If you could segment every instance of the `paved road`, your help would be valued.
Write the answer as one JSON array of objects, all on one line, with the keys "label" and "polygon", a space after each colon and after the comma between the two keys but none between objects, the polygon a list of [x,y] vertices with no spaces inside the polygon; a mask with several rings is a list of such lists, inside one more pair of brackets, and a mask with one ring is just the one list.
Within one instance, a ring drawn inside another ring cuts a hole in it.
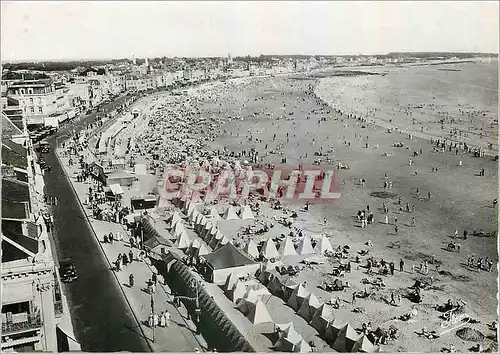
[{"label": "paved road", "polygon": [[[66,135],[70,131],[79,126],[83,127],[96,120],[96,113],[75,122],[69,123],[61,128],[55,135],[47,139],[51,147],[51,152],[45,155],[45,159],[52,170],[45,174],[46,194],[58,198],[58,205],[53,207],[56,236],[54,240],[59,260],[70,256],[75,263],[80,277],[75,283],[65,285],[65,291],[67,295],[76,338],[81,344],[82,351],[125,351],[141,352],[150,351],[148,346],[130,309],[113,275],[87,222],[69,182],[66,178],[54,152],[57,138]],[[116,104],[120,104],[124,99],[118,99]]]}]

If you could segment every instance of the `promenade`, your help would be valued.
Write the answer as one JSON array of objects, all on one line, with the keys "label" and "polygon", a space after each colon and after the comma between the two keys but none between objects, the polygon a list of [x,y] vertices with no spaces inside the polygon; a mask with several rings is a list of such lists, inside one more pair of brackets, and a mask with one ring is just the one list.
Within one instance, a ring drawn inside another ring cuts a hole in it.
[{"label": "promenade", "polygon": [[[76,181],[76,174],[79,169],[77,165],[69,166],[69,157],[62,156],[61,151],[56,151],[57,155],[68,179],[72,185],[80,204],[109,264],[109,271],[113,272],[126,299],[140,325],[138,329],[147,341],[152,351],[186,351],[193,352],[197,350],[206,351],[208,346],[202,336],[196,334],[196,327],[193,322],[189,320],[185,308],[178,308],[174,306],[170,288],[165,283],[161,276],[158,276],[158,282],[155,294],[151,295],[147,289],[147,282],[152,276],[153,272],[158,273],[150,264],[148,259],[143,262],[136,260],[124,267],[118,272],[112,269],[112,264],[117,258],[119,254],[128,254],[130,250],[126,229],[120,224],[96,220],[91,217],[92,212],[82,203],[87,197],[90,184]],[[152,296],[154,301],[154,311],[158,314],[165,311],[169,312],[171,317],[170,326],[166,328],[162,327],[150,328],[147,323],[151,308]],[[116,241],[112,244],[103,242],[103,235],[111,233],[115,234],[119,231],[124,237],[124,241]],[[135,281],[133,287],[129,286],[129,274],[134,274]]]}]

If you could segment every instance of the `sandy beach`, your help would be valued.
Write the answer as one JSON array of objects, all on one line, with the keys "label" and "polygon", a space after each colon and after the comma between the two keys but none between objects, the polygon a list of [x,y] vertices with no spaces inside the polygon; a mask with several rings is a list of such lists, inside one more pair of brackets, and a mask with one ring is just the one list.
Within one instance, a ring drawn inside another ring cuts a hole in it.
[{"label": "sandy beach", "polygon": [[[474,254],[475,259],[487,257],[497,265],[496,237],[472,236],[473,230],[483,230],[488,233],[497,230],[497,210],[492,201],[496,198],[497,165],[491,157],[476,158],[462,151],[435,149],[431,141],[397,131],[388,132],[387,128],[341,115],[314,94],[318,80],[290,76],[281,77],[240,79],[192,89],[187,96],[171,97],[155,100],[151,123],[140,125],[144,129],[137,138],[138,146],[134,149],[135,161],[147,162],[151,168],[157,168],[158,179],[161,184],[161,163],[194,159],[205,151],[216,151],[225,156],[255,149],[264,163],[278,163],[285,157],[288,163],[313,163],[319,160],[335,169],[338,163],[346,164],[350,169],[337,171],[338,176],[343,182],[340,187],[341,199],[330,205],[311,205],[309,212],[299,212],[292,228],[314,237],[324,234],[330,236],[333,247],[349,245],[351,261],[360,250],[368,251],[369,256],[398,263],[403,258],[405,271],[383,279],[387,287],[358,302],[365,310],[361,313],[353,313],[350,298],[352,291],[364,291],[366,287],[362,280],[368,277],[364,269],[365,257],[342,279],[351,283],[351,290],[346,293],[329,293],[317,287],[324,281],[336,279],[331,274],[331,262],[304,269],[293,280],[297,282],[307,281],[307,288],[325,302],[338,295],[346,304],[335,311],[336,321],[350,322],[356,329],[370,320],[375,327],[397,326],[404,340],[392,341],[383,347],[383,351],[438,351],[451,345],[461,351],[468,350],[474,343],[462,340],[452,331],[432,340],[416,335],[424,328],[441,333],[443,321],[435,307],[450,300],[465,302],[466,315],[481,322],[467,325],[492,338],[493,332],[486,326],[496,319],[496,265],[491,272],[468,266],[467,257]],[[405,296],[416,280],[433,284],[423,294],[423,301],[417,304],[405,299],[397,308],[388,304],[391,292]],[[368,206],[374,212],[375,222],[362,229],[355,213]],[[272,222],[277,212],[264,206],[258,222]],[[405,322],[398,318],[414,308],[419,312],[415,321]],[[456,229],[460,235],[466,228],[469,234],[468,240],[452,240]],[[460,252],[452,252],[446,249],[449,241],[460,242]],[[256,242],[279,234],[281,228],[257,237]],[[418,270],[424,261],[430,263],[428,274],[421,274]],[[271,311],[273,320],[280,324],[280,311]],[[234,240],[240,240],[238,227],[232,229]],[[406,203],[416,209],[414,213],[403,210]],[[291,204],[289,209],[299,211],[303,205]],[[384,181],[391,181],[391,190],[384,189]],[[383,202],[388,207],[388,214],[382,212]],[[485,176],[477,175],[483,167]],[[382,222],[386,214],[390,223]],[[153,159],[152,154],[159,154],[159,159]],[[359,183],[360,179],[366,179],[364,186]],[[394,147],[402,141],[404,147]],[[422,153],[415,157],[414,150]]]}]

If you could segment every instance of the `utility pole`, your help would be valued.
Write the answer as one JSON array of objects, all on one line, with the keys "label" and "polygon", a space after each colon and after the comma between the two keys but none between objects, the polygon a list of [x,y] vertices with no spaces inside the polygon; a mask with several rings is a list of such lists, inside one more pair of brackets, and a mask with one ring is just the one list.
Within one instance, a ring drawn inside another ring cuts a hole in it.
[{"label": "utility pole", "polygon": [[153,344],[155,341],[155,325],[154,320],[155,316],[154,303],[154,299],[153,292],[151,292],[151,308],[153,316]]}]

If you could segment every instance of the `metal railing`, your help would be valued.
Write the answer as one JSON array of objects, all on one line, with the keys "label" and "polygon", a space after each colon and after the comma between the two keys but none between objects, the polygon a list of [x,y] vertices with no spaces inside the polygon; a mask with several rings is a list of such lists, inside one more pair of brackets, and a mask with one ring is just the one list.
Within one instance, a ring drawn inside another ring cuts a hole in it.
[{"label": "metal railing", "polygon": [[11,334],[17,332],[21,332],[27,330],[37,329],[42,327],[42,322],[40,314],[27,314],[27,320],[25,321],[13,323],[13,322],[2,322],[2,335]]}]

